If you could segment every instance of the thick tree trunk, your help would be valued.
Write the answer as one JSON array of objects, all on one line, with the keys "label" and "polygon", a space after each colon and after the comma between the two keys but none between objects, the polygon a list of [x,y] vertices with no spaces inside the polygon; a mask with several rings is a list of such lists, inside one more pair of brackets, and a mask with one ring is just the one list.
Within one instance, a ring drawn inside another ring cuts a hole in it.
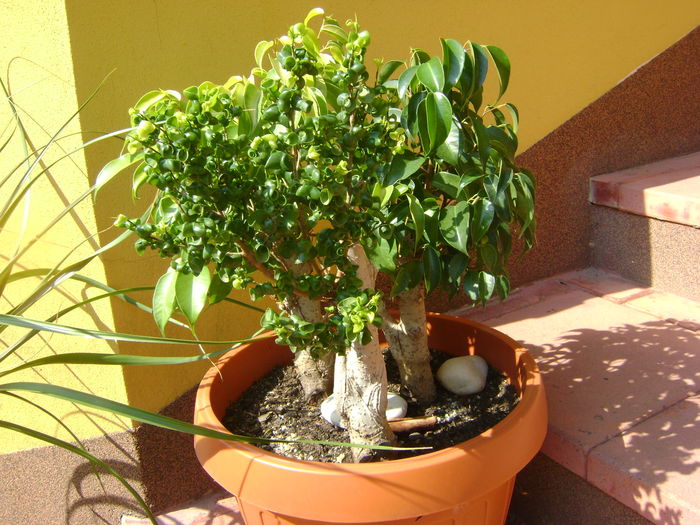
[{"label": "thick tree trunk", "polygon": [[400,319],[397,323],[386,311],[382,312],[384,321],[383,330],[392,356],[398,366],[402,384],[410,396],[419,403],[430,403],[434,398],[436,393],[433,375],[430,366],[430,355],[427,341],[425,304],[422,287],[416,287],[398,295],[398,304],[400,312]]},{"label": "thick tree trunk", "polygon": [[[318,358],[312,357],[308,351],[303,349],[294,349],[294,365],[306,399],[315,400],[328,395],[331,391],[333,380],[334,353],[329,353]],[[286,299],[282,302],[281,307],[288,314],[294,314],[309,322],[315,323],[323,321],[323,314],[320,300],[309,299],[308,297],[295,295]],[[297,275],[303,273],[309,273],[313,270],[309,264],[294,264],[290,261],[286,261]]]},{"label": "thick tree trunk", "polygon": [[[394,436],[386,419],[387,393],[387,376],[382,353],[378,343],[377,330],[371,325],[372,341],[364,346],[361,341],[354,341],[346,351],[346,355],[337,357],[335,370],[334,395],[342,423],[348,429],[352,444],[394,444]],[[367,258],[361,246],[356,245],[350,248],[348,256],[358,267],[358,277],[362,280],[364,288],[373,289],[376,277],[376,271]],[[380,455],[377,450],[353,448],[353,456],[356,462],[368,461]]]}]

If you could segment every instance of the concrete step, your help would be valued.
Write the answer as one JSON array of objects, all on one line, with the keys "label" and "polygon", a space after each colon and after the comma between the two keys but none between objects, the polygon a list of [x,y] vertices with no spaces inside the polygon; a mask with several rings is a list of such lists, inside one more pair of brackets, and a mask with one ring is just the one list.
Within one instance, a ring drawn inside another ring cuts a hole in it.
[{"label": "concrete step", "polygon": [[648,286],[700,301],[700,238],[700,152],[612,173],[592,177],[590,181],[590,202],[596,205],[591,209],[592,235],[592,261],[594,266],[611,270],[627,278]]},{"label": "concrete step", "polygon": [[[515,291],[505,302],[494,302],[484,309],[464,308],[451,312],[498,328],[530,348],[544,375],[550,413],[549,431],[541,453],[517,477],[508,525],[593,524],[640,525],[648,521],[666,525],[700,525],[700,434],[698,407],[700,403],[700,303],[645,287],[600,270],[590,268],[539,281]],[[243,525],[235,499],[226,494],[216,494],[159,517],[159,523]],[[122,525],[139,525],[146,522],[126,517]]]},{"label": "concrete step", "polygon": [[588,269],[543,280],[515,291],[509,299],[481,310],[461,309],[455,312],[495,327],[525,344],[535,357],[544,375],[550,413],[549,431],[541,452],[651,521],[660,524],[700,524],[700,414],[700,304],[687,299],[644,287],[597,269]]}]

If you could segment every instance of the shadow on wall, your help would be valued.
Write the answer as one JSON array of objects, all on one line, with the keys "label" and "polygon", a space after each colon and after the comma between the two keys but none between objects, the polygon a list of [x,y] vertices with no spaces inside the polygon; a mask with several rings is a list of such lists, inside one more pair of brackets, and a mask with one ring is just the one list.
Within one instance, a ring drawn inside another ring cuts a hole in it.
[{"label": "shadow on wall", "polygon": [[[695,410],[668,410],[698,391],[700,383],[699,355],[700,339],[696,333],[663,321],[652,321],[634,325],[626,324],[606,330],[574,329],[562,335],[557,345],[527,345],[537,357],[541,372],[552,379],[548,386],[554,386],[557,394],[549,397],[553,415],[566,411],[579,412],[579,407],[586,407],[584,418],[591,415],[593,420],[582,420],[580,432],[600,432],[599,441],[588,453],[588,475],[597,461],[596,450],[604,445],[606,457],[615,457],[634,480],[630,484],[601,487],[643,515],[665,525],[681,525],[682,517],[664,497],[660,489],[664,483],[677,481],[680,476],[691,475],[700,468],[697,458],[697,433],[689,432],[698,423]],[[585,361],[587,365],[584,369],[576,364]]]}]

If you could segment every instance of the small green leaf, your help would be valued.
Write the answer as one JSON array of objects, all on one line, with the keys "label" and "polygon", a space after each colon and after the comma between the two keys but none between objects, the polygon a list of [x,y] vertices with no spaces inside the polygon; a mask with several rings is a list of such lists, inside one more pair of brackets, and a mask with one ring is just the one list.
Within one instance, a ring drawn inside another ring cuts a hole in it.
[{"label": "small green leaf", "polygon": [[502,300],[506,299],[510,293],[510,284],[508,278],[504,275],[499,275],[497,279],[496,285],[497,291],[499,295]]},{"label": "small green leaf", "polygon": [[309,21],[316,17],[324,14],[325,12],[323,8],[317,7],[312,9],[311,9],[304,19],[304,25],[308,25]]},{"label": "small green leaf", "polygon": [[436,92],[441,92],[445,83],[445,77],[441,62],[438,57],[433,57],[428,61],[421,64],[418,68],[416,74],[418,79],[429,91]]},{"label": "small green leaf", "polygon": [[443,58],[445,73],[445,85],[444,87],[446,91],[452,88],[460,80],[464,66],[465,58],[465,54],[463,46],[455,40],[449,39],[445,40],[441,39],[443,54]]},{"label": "small green leaf", "polygon": [[405,291],[413,288],[419,284],[424,277],[424,270],[422,261],[411,260],[402,266],[397,273],[391,292],[391,296],[393,297]]},{"label": "small green leaf", "polygon": [[391,61],[384,63],[379,70],[376,83],[379,85],[384,84],[388,80],[398,67],[403,66],[403,62],[396,60],[391,60]]},{"label": "small green leaf", "polygon": [[173,98],[179,101],[181,97],[179,93],[171,90],[156,90],[147,93],[140,98],[138,102],[134,105],[134,109],[141,112],[145,111],[149,108],[165,98]]},{"label": "small green leaf", "polygon": [[138,191],[141,186],[145,183],[148,177],[145,171],[146,163],[142,162],[136,169],[134,172],[132,182],[132,199],[135,200],[138,198]]},{"label": "small green leaf", "polygon": [[155,287],[153,297],[153,315],[157,325],[162,335],[165,335],[165,327],[174,310],[176,302],[176,281],[178,277],[178,273],[173,268],[169,268],[166,273],[159,278]]},{"label": "small green leaf", "polygon": [[203,267],[201,272],[196,276],[191,273],[187,274],[181,273],[177,275],[176,284],[176,297],[178,306],[187,319],[190,325],[194,325],[197,319],[206,305],[208,292],[211,281],[211,277],[207,267]]},{"label": "small green leaf", "polygon": [[498,99],[500,99],[505,92],[508,86],[510,74],[511,65],[508,57],[504,51],[496,46],[488,45],[486,47],[494,62],[498,73],[500,85]]},{"label": "small green leaf", "polygon": [[409,207],[415,231],[415,242],[414,251],[417,249],[422,239],[425,227],[425,216],[423,208],[420,202],[412,195],[408,195],[409,203]]},{"label": "small green leaf", "polygon": [[482,261],[487,268],[494,270],[498,263],[498,252],[496,248],[493,244],[485,244],[479,247],[479,254]]},{"label": "small green leaf", "polygon": [[397,95],[398,93],[399,98],[403,98],[410,86],[415,76],[419,66],[411,66],[403,72],[400,76],[398,80]]},{"label": "small green leaf", "polygon": [[265,55],[269,49],[273,46],[273,42],[264,40],[257,44],[254,53],[256,63],[259,67],[263,68],[263,60]]},{"label": "small green leaf", "polygon": [[406,156],[402,157],[394,157],[391,163],[388,173],[384,182],[384,186],[392,186],[397,182],[406,178],[412,175],[419,170],[421,166],[425,163],[426,159],[425,157],[411,157]]},{"label": "small green leaf", "polygon": [[209,304],[215,304],[225,300],[228,296],[232,289],[232,283],[228,282],[228,283],[222,281],[218,275],[219,274],[215,274],[211,282],[208,292]]},{"label": "small green leaf", "polygon": [[473,207],[474,209],[474,216],[472,222],[472,229],[471,233],[472,237],[472,242],[475,244],[479,242],[484,236],[493,222],[495,211],[494,205],[488,199],[481,199],[477,200]]},{"label": "small green leaf", "polygon": [[431,246],[427,246],[423,255],[424,276],[426,291],[428,294],[440,284],[442,277],[442,268],[440,254]]},{"label": "small green leaf", "polygon": [[481,271],[479,274],[478,282],[479,294],[483,303],[484,303],[490,299],[495,289],[496,281],[495,276],[487,272]]},{"label": "small green leaf", "polygon": [[490,151],[490,140],[486,128],[478,116],[475,115],[471,117],[472,124],[477,140],[477,144],[481,163],[485,168]]},{"label": "small green leaf", "polygon": [[469,206],[467,202],[459,202],[456,204],[447,206],[441,210],[439,227],[445,241],[460,252],[468,255],[467,249],[467,245],[469,225]]}]

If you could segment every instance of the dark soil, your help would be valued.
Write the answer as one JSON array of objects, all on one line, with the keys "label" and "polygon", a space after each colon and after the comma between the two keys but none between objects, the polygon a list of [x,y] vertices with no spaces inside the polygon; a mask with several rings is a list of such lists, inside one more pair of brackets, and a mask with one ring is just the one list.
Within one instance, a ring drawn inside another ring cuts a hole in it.
[{"label": "dark soil", "polygon": [[[320,415],[319,404],[305,402],[292,365],[276,368],[255,383],[238,399],[229,408],[223,422],[231,432],[242,435],[289,440],[301,439],[345,442],[349,440],[347,432],[328,423]],[[397,434],[398,446],[411,447],[433,447],[429,450],[399,452],[399,457],[407,457],[445,448],[472,438],[490,428],[503,419],[517,404],[519,399],[515,390],[509,383],[505,375],[489,367],[486,385],[482,392],[467,396],[458,396],[447,391],[437,383],[437,399],[428,406],[409,403],[407,417],[436,416],[438,423],[433,429],[409,434]],[[291,443],[260,444],[263,449],[298,459],[328,462],[351,462],[353,458],[349,447]],[[390,391],[400,393],[396,368],[389,357],[387,364]],[[432,352],[431,365],[434,371],[450,356],[440,352]]]}]

